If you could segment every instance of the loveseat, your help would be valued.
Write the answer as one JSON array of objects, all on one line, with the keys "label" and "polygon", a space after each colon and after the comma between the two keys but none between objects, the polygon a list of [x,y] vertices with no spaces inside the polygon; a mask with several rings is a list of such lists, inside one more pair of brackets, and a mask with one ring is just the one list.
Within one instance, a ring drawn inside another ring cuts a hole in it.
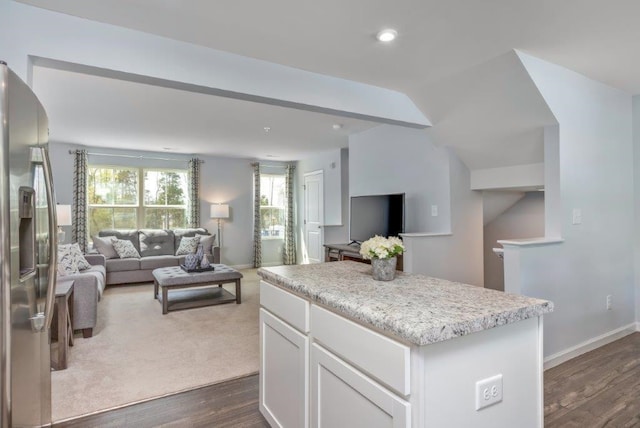
[{"label": "loveseat", "polygon": [[[97,251],[106,257],[106,284],[111,285],[153,281],[152,271],[157,268],[172,266],[178,266],[184,263],[185,255],[176,255],[176,251],[180,248],[180,243],[183,237],[193,237],[197,234],[201,236],[205,253],[211,263],[220,263],[220,248],[213,245],[216,236],[209,234],[205,228],[192,228],[190,229],[124,229],[102,230],[98,233],[98,237],[93,239],[94,247],[93,251]],[[120,258],[108,245],[113,236],[117,239],[130,241],[141,257],[134,257]]]}]

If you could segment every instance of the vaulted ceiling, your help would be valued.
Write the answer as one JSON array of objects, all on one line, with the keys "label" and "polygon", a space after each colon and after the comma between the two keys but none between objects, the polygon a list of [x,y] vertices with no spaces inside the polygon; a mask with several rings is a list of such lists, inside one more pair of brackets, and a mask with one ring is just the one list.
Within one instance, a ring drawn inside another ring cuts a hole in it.
[{"label": "vaulted ceiling", "polygon": [[[640,56],[634,54],[640,31],[636,16],[640,16],[640,1],[618,0],[606,3],[594,0],[449,0],[405,0],[386,2],[378,0],[327,0],[320,2],[292,0],[251,1],[105,0],[22,0],[21,2],[97,21],[138,30],[297,68],[405,92],[435,125],[430,131],[440,144],[453,146],[471,169],[541,162],[541,126],[552,123],[553,119],[513,52],[517,49],[565,67],[633,94],[640,93]],[[285,137],[281,151],[285,157],[298,156],[305,151],[346,145],[346,135],[376,125],[359,120],[347,124],[338,139],[333,129],[322,128],[334,121],[331,117],[318,117],[317,129],[294,111],[284,109],[283,125],[301,123],[309,130],[309,147],[287,151]],[[41,89],[56,110],[71,107],[52,86],[85,84],[47,70],[41,70]],[[268,124],[251,122],[261,107],[236,105],[228,110],[248,120],[241,126],[261,129]],[[185,138],[194,144],[212,130],[189,121],[177,110],[174,114],[176,122],[187,124],[195,133]],[[382,27],[394,27],[400,35],[391,45],[381,45],[373,37]],[[192,103],[194,112],[222,101],[205,101],[191,95],[183,103]],[[246,135],[234,140],[231,128],[219,139],[237,145],[254,136]],[[141,110],[150,107],[145,101],[156,103],[161,95],[155,94],[139,100]],[[97,90],[109,92],[111,83],[106,80],[92,84]],[[120,89],[112,94],[141,96],[137,90]],[[146,133],[145,128],[132,129],[131,135]],[[260,158],[267,151],[263,150],[252,155]],[[279,143],[274,140],[270,145],[276,151]],[[196,114],[194,121],[207,122]],[[296,132],[286,138],[301,138]],[[247,153],[256,149],[247,145]]]}]

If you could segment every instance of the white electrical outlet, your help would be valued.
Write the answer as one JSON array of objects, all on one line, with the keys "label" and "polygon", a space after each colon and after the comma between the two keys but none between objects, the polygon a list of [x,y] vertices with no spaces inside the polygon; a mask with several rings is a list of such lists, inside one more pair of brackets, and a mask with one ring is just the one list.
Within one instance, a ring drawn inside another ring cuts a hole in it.
[{"label": "white electrical outlet", "polygon": [[436,205],[431,205],[431,216],[435,217],[438,216],[438,206]]},{"label": "white electrical outlet", "polygon": [[612,310],[612,295],[607,295],[606,298],[606,309],[608,310]]},{"label": "white electrical outlet", "polygon": [[481,380],[476,382],[476,410],[480,410],[488,406],[501,402],[503,394],[503,389],[502,374],[501,374]]}]

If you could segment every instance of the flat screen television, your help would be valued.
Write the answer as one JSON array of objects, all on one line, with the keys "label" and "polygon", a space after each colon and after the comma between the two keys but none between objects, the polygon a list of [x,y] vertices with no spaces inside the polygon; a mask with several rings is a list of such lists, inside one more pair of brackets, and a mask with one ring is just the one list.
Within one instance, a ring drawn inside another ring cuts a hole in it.
[{"label": "flat screen television", "polygon": [[404,232],[405,212],[405,193],[398,194],[375,195],[357,196],[351,197],[350,204],[350,218],[349,229],[351,241],[360,243],[376,235],[385,236],[396,236]]}]

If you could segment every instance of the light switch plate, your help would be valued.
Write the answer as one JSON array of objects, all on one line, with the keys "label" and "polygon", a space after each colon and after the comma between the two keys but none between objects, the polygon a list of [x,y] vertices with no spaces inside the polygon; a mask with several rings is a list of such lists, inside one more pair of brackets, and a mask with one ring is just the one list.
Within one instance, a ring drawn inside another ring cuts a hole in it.
[{"label": "light switch plate", "polygon": [[438,206],[436,205],[431,205],[431,216],[435,217],[438,216]]},{"label": "light switch plate", "polygon": [[581,214],[581,210],[578,208],[574,208],[572,214],[572,223],[573,225],[577,225],[581,224],[582,220]]}]

